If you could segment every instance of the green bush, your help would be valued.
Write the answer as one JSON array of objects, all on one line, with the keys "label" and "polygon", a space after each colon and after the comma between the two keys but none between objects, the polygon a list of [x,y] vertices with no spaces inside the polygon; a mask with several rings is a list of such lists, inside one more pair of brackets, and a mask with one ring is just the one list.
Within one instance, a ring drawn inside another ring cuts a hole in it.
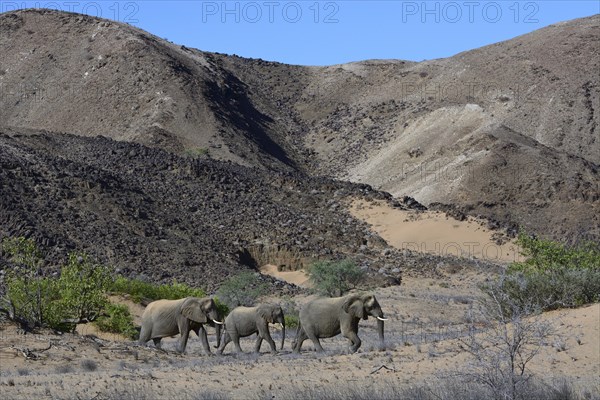
[{"label": "green bush", "polygon": [[486,285],[482,288],[484,292],[501,303],[505,314],[509,315],[517,311],[536,312],[568,307],[574,307],[600,301],[600,251],[599,246],[589,243],[570,248],[558,243],[520,234],[517,243],[521,246],[523,255],[528,258],[523,262],[516,262],[510,265],[504,276],[492,283]]},{"label": "green bush", "polygon": [[287,328],[291,328],[298,327],[300,322],[299,320],[299,316],[297,315],[286,315],[284,316],[285,322],[285,324]]},{"label": "green bush", "polygon": [[257,298],[266,294],[268,290],[268,285],[262,281],[257,273],[247,271],[231,277],[224,281],[217,291],[218,298],[231,309],[240,306],[253,306]]},{"label": "green bush", "polygon": [[299,324],[299,310],[294,300],[287,296],[283,296],[280,302],[280,306],[281,306],[284,313],[284,317],[286,325],[286,327],[297,327]]},{"label": "green bush", "polygon": [[60,277],[56,282],[57,292],[60,297],[54,300],[51,308],[55,311],[53,315],[59,319],[50,322],[51,326],[57,328],[64,323],[65,317],[74,321],[61,328],[63,330],[70,325],[73,330],[76,322],[93,321],[104,309],[108,303],[106,293],[112,282],[112,270],[108,267],[92,263],[86,255],[73,253],[69,255],[67,264],[62,267]]},{"label": "green bush", "polygon": [[357,286],[365,277],[365,272],[361,269],[350,259],[339,261],[320,261],[312,264],[309,271],[311,280],[316,291],[331,297],[336,296],[340,296]]},{"label": "green bush", "polygon": [[44,323],[49,304],[49,298],[55,297],[53,283],[47,278],[42,275],[42,261],[41,253],[32,239],[18,238],[5,238],[2,242],[2,250],[16,266],[13,270],[9,270],[6,278],[6,291],[0,306],[10,319],[19,322],[24,328],[29,329],[42,326]]},{"label": "green bush", "polygon": [[58,278],[44,276],[41,269],[42,261],[41,253],[33,240],[22,238],[8,238],[3,241],[2,249],[17,266],[9,272],[6,281],[6,294],[2,299],[1,309],[5,310],[11,319],[20,323],[26,330],[44,326],[63,331],[73,330],[77,323],[91,321],[99,315],[107,303],[105,292],[112,280],[109,267],[94,264],[83,254],[70,254],[66,265],[61,267],[61,272]]},{"label": "green bush", "polygon": [[95,324],[101,331],[120,334],[133,340],[137,339],[138,335],[138,332],[133,323],[133,319],[127,306],[119,304],[108,303],[105,313],[108,315],[99,317],[95,323]]},{"label": "green bush", "polygon": [[134,302],[140,303],[144,300],[173,299],[178,299],[191,296],[196,297],[205,297],[206,293],[201,289],[197,288],[193,288],[184,284],[175,281],[171,284],[166,284],[158,285],[146,282],[136,279],[130,279],[120,276],[118,276],[110,287],[110,291],[117,294],[128,294]]},{"label": "green bush", "polygon": [[223,303],[218,297],[213,297],[214,300],[217,308],[218,314],[223,319],[229,314],[230,310],[230,309],[227,304]]}]

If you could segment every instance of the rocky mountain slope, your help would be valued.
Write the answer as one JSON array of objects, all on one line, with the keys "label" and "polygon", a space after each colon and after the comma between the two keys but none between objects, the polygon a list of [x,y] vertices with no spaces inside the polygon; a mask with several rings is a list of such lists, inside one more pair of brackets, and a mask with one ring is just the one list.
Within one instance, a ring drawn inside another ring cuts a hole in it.
[{"label": "rocky mountain slope", "polygon": [[[183,157],[158,149],[135,143],[44,132],[30,132],[26,135],[0,129],[0,236],[25,236],[34,238],[46,253],[47,267],[57,267],[70,251],[84,251],[100,261],[114,266],[127,276],[143,275],[157,282],[182,281],[212,290],[227,277],[245,269],[253,269],[269,263],[290,269],[299,268],[314,260],[351,257],[370,274],[370,284],[399,284],[402,270],[417,269],[432,272],[440,263],[450,265],[457,260],[396,250],[390,247],[364,223],[353,217],[347,210],[347,204],[354,199],[383,200],[403,209],[423,207],[413,200],[399,201],[364,184],[355,184],[323,178],[310,178],[297,173],[269,172],[228,162]],[[284,289],[283,281],[275,285]]]},{"label": "rocky mountain slope", "polygon": [[466,213],[490,218],[508,226],[524,226],[528,231],[566,241],[600,238],[600,140],[598,136],[600,15],[550,26],[524,36],[446,58],[417,63],[397,60],[374,60],[327,67],[294,66],[205,52],[176,45],[128,25],[80,15],[48,11],[28,10],[0,14],[0,46],[1,124],[15,129],[30,128],[88,136],[103,135],[117,140],[132,141],[180,154],[187,152],[269,170],[296,171],[366,183],[397,196],[410,195],[426,205],[451,204]]}]

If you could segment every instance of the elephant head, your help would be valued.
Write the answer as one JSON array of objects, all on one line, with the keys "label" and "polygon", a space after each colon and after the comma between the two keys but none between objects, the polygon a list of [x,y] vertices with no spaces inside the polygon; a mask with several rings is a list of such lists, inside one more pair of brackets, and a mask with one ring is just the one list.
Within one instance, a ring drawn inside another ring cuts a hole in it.
[{"label": "elephant head", "polygon": [[374,295],[369,294],[357,295],[348,296],[344,302],[343,306],[343,310],[354,317],[366,320],[370,316],[377,318],[379,339],[383,344],[384,338],[384,321],[388,320],[384,316],[382,309]]},{"label": "elephant head", "polygon": [[[216,348],[219,347],[221,339],[221,330],[223,325],[216,304],[212,298],[200,298],[190,297],[185,300],[181,306],[181,314],[185,317],[192,321],[203,324],[206,323],[215,327],[216,331],[217,343]],[[199,334],[197,330],[195,334]]]},{"label": "elephant head", "polygon": [[282,326],[282,332],[281,349],[283,349],[285,338],[285,323],[284,314],[282,308],[278,305],[264,304],[257,307],[257,314],[266,321],[271,324],[280,323]]}]

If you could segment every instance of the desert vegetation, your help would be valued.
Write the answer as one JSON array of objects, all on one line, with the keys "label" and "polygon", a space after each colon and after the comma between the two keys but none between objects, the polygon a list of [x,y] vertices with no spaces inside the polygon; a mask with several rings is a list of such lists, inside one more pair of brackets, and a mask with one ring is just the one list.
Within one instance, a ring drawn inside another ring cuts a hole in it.
[{"label": "desert vegetation", "polygon": [[72,331],[77,323],[92,322],[101,314],[108,303],[106,295],[111,281],[110,269],[90,261],[86,255],[74,253],[69,254],[67,262],[60,268],[60,272],[47,277],[43,270],[41,254],[34,241],[21,237],[3,239],[2,249],[16,265],[7,275],[1,309],[8,318],[21,324],[22,328],[28,330],[41,327],[48,327],[63,331]]},{"label": "desert vegetation", "polygon": [[559,243],[529,236],[521,233],[517,241],[523,250],[524,261],[512,263],[503,275],[494,282],[483,286],[483,291],[500,306],[502,313],[508,316],[512,314],[533,313],[568,307],[574,307],[600,301],[600,248],[598,243],[587,242],[573,247],[568,247]]},{"label": "desert vegetation", "polygon": [[[72,332],[77,324],[93,322],[101,331],[121,334],[134,340],[139,333],[133,324],[133,319],[126,305],[110,303],[109,295],[125,296],[135,302],[141,304],[160,299],[177,299],[190,296],[201,297],[207,296],[204,291],[175,281],[171,284],[155,284],[137,279],[131,279],[118,275],[114,277],[114,269],[91,261],[87,254],[69,253],[67,262],[59,268],[59,272],[50,275],[44,274],[42,253],[33,240],[20,237],[15,238],[5,238],[2,242],[2,250],[15,265],[5,279],[0,311],[9,319],[20,324],[24,330],[30,331],[36,328],[50,328],[55,330]],[[221,312],[226,313],[228,308],[221,303]]]},{"label": "desert vegetation", "polygon": [[242,272],[229,278],[222,283],[216,293],[221,302],[230,308],[241,306],[252,306],[258,298],[268,293],[268,286],[265,282],[261,280],[258,273],[248,271]]},{"label": "desert vegetation", "polygon": [[314,286],[316,292],[330,297],[341,296],[350,290],[355,288],[364,281],[366,274],[364,270],[357,266],[353,260],[346,259],[339,261],[319,261],[312,264],[309,269],[310,279]]}]

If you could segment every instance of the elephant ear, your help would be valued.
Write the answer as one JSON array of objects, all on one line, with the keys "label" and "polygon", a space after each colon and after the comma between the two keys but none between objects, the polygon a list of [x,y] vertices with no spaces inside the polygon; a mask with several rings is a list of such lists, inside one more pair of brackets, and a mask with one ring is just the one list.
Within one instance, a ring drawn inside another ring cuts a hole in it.
[{"label": "elephant ear", "polygon": [[379,306],[377,301],[373,294],[367,294],[362,297],[362,299],[365,309],[370,310],[374,308]]},{"label": "elephant ear", "polygon": [[259,305],[257,309],[257,313],[260,317],[268,322],[272,323],[274,322],[273,313],[273,306],[271,305]]},{"label": "elephant ear", "polygon": [[364,319],[366,315],[364,311],[364,305],[361,297],[356,295],[352,295],[345,300],[343,305],[343,309],[346,313],[350,314],[355,317],[359,318]]},{"label": "elephant ear", "polygon": [[202,300],[195,298],[187,298],[184,302],[181,308],[181,314],[187,318],[193,321],[201,323],[206,323],[208,320],[206,315],[203,310],[202,305]]}]

